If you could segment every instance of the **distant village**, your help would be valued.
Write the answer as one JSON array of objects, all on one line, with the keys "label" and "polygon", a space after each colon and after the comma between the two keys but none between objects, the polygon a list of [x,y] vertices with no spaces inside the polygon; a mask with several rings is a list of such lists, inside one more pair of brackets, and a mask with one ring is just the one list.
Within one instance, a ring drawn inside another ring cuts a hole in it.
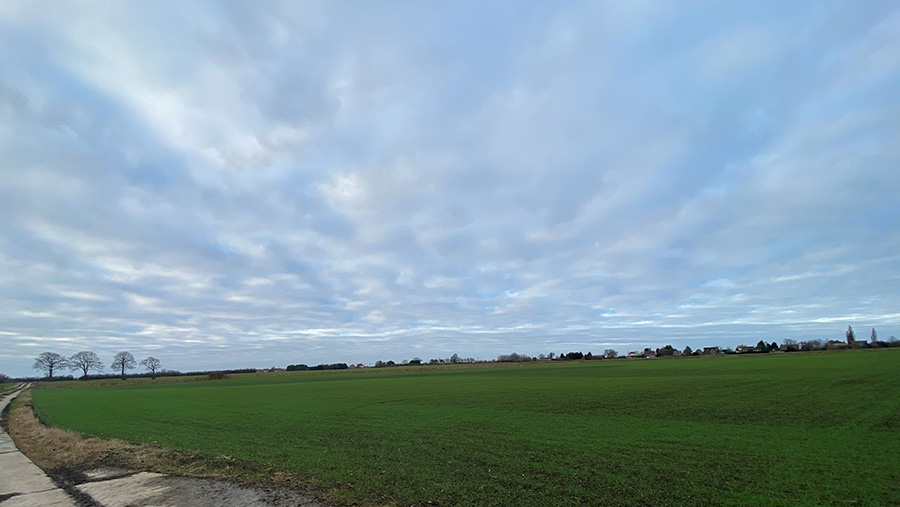
[{"label": "distant village", "polygon": [[397,363],[393,361],[376,361],[372,367],[361,363],[348,365],[344,363],[324,364],[309,366],[304,364],[290,365],[286,369],[274,368],[268,371],[294,371],[325,370],[355,368],[379,368],[401,366],[436,365],[501,362],[524,362],[551,361],[645,359],[738,354],[784,353],[835,350],[900,347],[900,342],[893,335],[886,341],[880,341],[873,327],[869,340],[858,340],[851,325],[845,334],[845,340],[827,340],[816,339],[804,341],[785,339],[780,345],[776,342],[767,343],[761,339],[756,345],[752,346],[742,344],[733,349],[714,346],[695,349],[687,345],[682,351],[670,345],[655,349],[645,348],[641,351],[635,350],[623,355],[613,349],[607,349],[600,354],[577,352],[540,354],[536,356],[516,353],[499,355],[495,360],[477,360],[473,358],[461,358],[457,353],[446,359],[441,358],[425,361],[417,357]]}]

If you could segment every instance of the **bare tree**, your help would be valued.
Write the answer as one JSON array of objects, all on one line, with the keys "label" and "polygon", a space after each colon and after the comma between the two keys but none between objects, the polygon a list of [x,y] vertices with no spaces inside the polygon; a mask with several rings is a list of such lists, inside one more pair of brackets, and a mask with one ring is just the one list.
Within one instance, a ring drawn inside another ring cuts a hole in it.
[{"label": "bare tree", "polygon": [[876,344],[878,340],[877,333],[875,329],[876,328],[872,328],[870,339],[871,344]]},{"label": "bare tree", "polygon": [[69,358],[69,368],[74,371],[79,369],[84,373],[82,378],[86,378],[90,370],[101,371],[104,367],[104,365],[96,353],[89,351],[83,351],[75,354]]},{"label": "bare tree", "polygon": [[152,356],[148,357],[140,362],[140,365],[151,372],[151,378],[155,379],[155,374],[159,369],[161,365],[160,360]]},{"label": "bare tree", "polygon": [[113,359],[111,366],[112,369],[121,371],[121,375],[122,379],[125,379],[125,370],[135,368],[137,364],[133,356],[130,352],[124,351],[116,354]]},{"label": "bare tree", "polygon": [[49,379],[53,377],[54,370],[59,369],[63,369],[68,367],[68,360],[63,356],[59,354],[51,352],[43,352],[37,357],[32,369],[39,370],[45,372]]},{"label": "bare tree", "polygon": [[604,352],[604,357],[607,359],[615,359],[618,355],[617,351],[613,349],[605,349]]}]

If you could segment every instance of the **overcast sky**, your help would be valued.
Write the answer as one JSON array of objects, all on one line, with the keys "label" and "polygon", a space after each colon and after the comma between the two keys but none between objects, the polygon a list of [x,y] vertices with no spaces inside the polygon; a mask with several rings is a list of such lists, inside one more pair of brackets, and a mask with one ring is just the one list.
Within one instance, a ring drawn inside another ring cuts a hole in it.
[{"label": "overcast sky", "polygon": [[495,358],[498,354],[642,349],[671,343],[679,348],[815,338],[840,339],[849,324],[865,339],[874,325],[882,339],[900,332],[900,7],[895,1],[797,2],[458,2],[42,2],[3,0],[0,14],[0,373],[28,376],[37,353],[95,350],[107,364],[119,350],[160,358],[164,368],[191,370],[443,357]]}]

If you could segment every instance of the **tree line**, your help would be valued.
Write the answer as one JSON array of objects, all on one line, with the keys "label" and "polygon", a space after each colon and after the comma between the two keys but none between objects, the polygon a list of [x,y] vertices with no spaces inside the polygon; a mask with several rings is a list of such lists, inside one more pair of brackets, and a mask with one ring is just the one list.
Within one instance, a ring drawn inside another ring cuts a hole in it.
[{"label": "tree line", "polygon": [[427,361],[417,357],[397,363],[392,360],[385,361],[379,360],[374,363],[374,367],[378,368],[400,366],[440,365],[455,364],[467,364],[476,363],[475,359],[470,357],[466,358],[460,356],[455,352],[450,358],[433,358]]},{"label": "tree line", "polygon": [[349,368],[348,364],[344,363],[336,363],[332,364],[321,364],[314,366],[309,366],[305,364],[294,364],[286,366],[286,371],[311,371],[334,370],[341,370]]},{"label": "tree line", "polygon": [[[81,351],[68,357],[52,352],[44,352],[38,355],[31,369],[43,372],[48,379],[52,379],[54,374],[62,370],[81,371],[83,379],[88,377],[91,371],[99,372],[103,371],[105,365],[97,354],[91,351]],[[144,359],[138,363],[130,352],[123,351],[115,354],[110,365],[111,370],[120,374],[122,379],[126,379],[126,370],[133,370],[139,365],[146,369],[153,379],[161,369],[161,360],[151,356]]]}]

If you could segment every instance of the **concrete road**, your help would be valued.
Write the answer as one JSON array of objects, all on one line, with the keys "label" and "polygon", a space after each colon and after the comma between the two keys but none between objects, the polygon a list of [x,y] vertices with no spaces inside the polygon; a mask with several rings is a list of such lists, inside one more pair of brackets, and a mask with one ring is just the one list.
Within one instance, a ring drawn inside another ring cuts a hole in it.
[{"label": "concrete road", "polygon": [[[6,432],[0,429],[0,501],[3,507],[10,507],[77,506],[65,491],[57,487],[45,473],[16,448],[12,440]],[[23,390],[29,386],[21,383],[16,390],[4,396],[0,403],[0,411],[4,410],[9,403]]]}]

